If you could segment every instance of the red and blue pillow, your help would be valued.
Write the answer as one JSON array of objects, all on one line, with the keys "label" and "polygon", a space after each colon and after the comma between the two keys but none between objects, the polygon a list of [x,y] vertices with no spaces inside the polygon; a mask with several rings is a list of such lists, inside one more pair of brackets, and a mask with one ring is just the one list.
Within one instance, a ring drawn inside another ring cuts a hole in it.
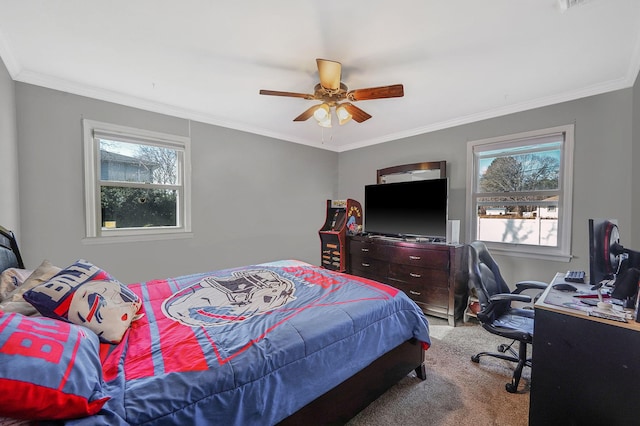
[{"label": "red and blue pillow", "polygon": [[46,282],[31,289],[24,294],[24,299],[30,303],[44,316],[61,320],[84,326],[96,333],[101,340],[108,343],[119,343],[142,305],[138,296],[102,269],[84,260],[79,260],[70,266],[62,270]]},{"label": "red and blue pillow", "polygon": [[0,312],[0,396],[0,416],[22,419],[37,420],[52,420],[76,418],[96,414],[109,398],[102,392],[103,381],[99,353],[99,341],[95,335],[82,327],[53,319],[27,317],[17,313]]}]

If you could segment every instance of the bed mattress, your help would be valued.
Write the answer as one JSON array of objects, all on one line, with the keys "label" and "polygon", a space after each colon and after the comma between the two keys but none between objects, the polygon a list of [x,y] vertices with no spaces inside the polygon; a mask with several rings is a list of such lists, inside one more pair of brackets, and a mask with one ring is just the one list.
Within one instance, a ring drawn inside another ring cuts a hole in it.
[{"label": "bed mattress", "polygon": [[158,425],[173,424],[271,425],[280,421],[362,369],[385,353],[411,338],[419,340],[426,349],[430,343],[427,320],[418,307],[402,292],[392,287],[362,278],[330,271],[298,261],[282,261],[134,284],[129,286],[143,301],[141,318],[134,322],[119,345],[102,344],[101,353],[105,383],[104,391],[110,398],[97,416],[67,422],[72,425]]}]

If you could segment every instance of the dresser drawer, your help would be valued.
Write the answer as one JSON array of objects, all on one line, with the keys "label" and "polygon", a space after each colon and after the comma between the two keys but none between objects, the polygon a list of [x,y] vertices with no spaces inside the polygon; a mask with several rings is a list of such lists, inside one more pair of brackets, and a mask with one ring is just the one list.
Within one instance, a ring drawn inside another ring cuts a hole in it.
[{"label": "dresser drawer", "polygon": [[448,271],[401,264],[389,264],[388,273],[390,278],[394,280],[417,285],[425,285],[425,286],[441,288],[447,290],[449,277]]},{"label": "dresser drawer", "polygon": [[413,300],[421,304],[426,304],[435,309],[447,311],[448,307],[448,300],[449,294],[448,289],[424,285],[417,282],[410,283],[389,279],[388,284],[397,288],[404,292]]},{"label": "dresser drawer", "polygon": [[377,280],[385,279],[388,275],[388,270],[389,268],[387,263],[381,260],[356,254],[352,254],[350,260],[350,272],[355,275]]},{"label": "dresser drawer", "polygon": [[415,265],[445,271],[449,271],[449,252],[445,250],[433,250],[409,247],[404,247],[401,249],[397,249],[390,252],[388,257],[390,262],[406,265]]},{"label": "dresser drawer", "polygon": [[350,241],[350,256],[364,256],[369,258],[384,259],[385,257],[385,247],[382,245],[369,242],[355,241]]}]

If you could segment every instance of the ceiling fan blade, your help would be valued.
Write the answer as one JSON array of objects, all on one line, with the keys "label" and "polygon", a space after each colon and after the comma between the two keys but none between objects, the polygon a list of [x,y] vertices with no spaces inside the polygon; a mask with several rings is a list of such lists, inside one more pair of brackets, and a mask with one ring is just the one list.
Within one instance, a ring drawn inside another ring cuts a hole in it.
[{"label": "ceiling fan blade", "polygon": [[341,72],[341,63],[334,61],[322,59],[316,59],[318,70],[320,82],[321,86],[327,89],[336,90],[340,88]]},{"label": "ceiling fan blade", "polygon": [[376,99],[398,97],[404,96],[403,84],[397,84],[395,85],[385,86],[370,88],[350,90],[347,94],[347,98],[352,101]]},{"label": "ceiling fan blade", "polygon": [[310,94],[297,93],[293,92],[276,91],[270,90],[265,90],[261,89],[259,93],[262,95],[280,96],[287,97],[303,98],[306,99],[311,100],[315,99],[314,95]]},{"label": "ceiling fan blade", "polygon": [[352,104],[347,102],[341,104],[351,115],[353,120],[359,123],[361,123],[367,120],[372,117],[372,116],[361,109]]},{"label": "ceiling fan blade", "polygon": [[322,104],[318,104],[320,105],[315,105],[311,107],[306,110],[301,114],[295,118],[294,119],[293,121],[305,121],[310,118],[314,114],[315,110],[319,108]]}]

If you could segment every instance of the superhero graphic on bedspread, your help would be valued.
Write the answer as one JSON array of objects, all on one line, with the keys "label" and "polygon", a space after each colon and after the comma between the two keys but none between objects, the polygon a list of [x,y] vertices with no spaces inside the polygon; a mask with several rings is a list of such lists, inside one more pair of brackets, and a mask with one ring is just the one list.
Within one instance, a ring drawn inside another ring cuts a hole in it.
[{"label": "superhero graphic on bedspread", "polygon": [[163,301],[162,311],[166,316],[188,326],[221,326],[236,322],[241,322],[255,315],[260,315],[280,307],[294,299],[295,285],[291,281],[280,276],[269,270],[251,270],[247,271],[236,271],[228,278],[208,277],[196,284],[182,290]]}]

